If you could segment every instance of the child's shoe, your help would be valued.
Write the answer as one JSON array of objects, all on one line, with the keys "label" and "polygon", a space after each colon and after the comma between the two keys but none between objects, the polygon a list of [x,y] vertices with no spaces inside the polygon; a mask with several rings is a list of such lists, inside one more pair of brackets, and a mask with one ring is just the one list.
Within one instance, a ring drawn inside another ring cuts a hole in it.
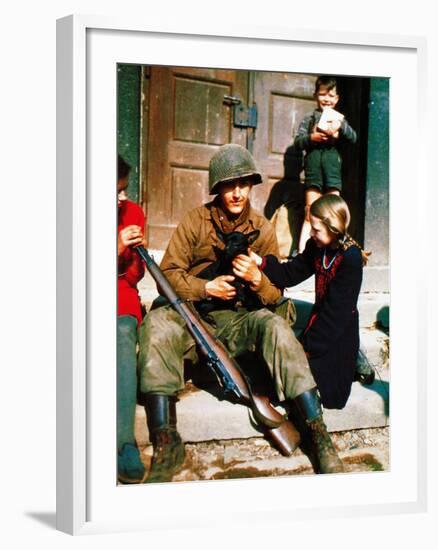
[{"label": "child's shoe", "polygon": [[357,361],[356,366],[356,371],[354,380],[359,382],[364,385],[372,385],[374,381],[375,377],[375,372],[372,366],[369,362],[365,354],[359,349]]},{"label": "child's shoe", "polygon": [[145,467],[141,460],[138,448],[133,444],[129,443],[125,443],[122,448],[122,449],[118,454],[118,481],[124,484],[129,484],[142,483],[145,475]]}]

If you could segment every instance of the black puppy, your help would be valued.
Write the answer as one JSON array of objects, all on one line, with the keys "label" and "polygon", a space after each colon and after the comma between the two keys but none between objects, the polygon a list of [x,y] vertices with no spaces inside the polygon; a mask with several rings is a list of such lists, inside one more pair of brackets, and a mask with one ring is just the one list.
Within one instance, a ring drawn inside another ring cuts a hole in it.
[{"label": "black puppy", "polygon": [[[259,229],[247,234],[239,232],[224,233],[217,228],[215,229],[219,238],[225,245],[224,249],[214,247],[217,258],[216,261],[211,264],[196,276],[208,280],[212,280],[221,275],[234,275],[233,271],[232,262],[239,254],[243,254],[247,255],[249,246],[256,240],[260,233]],[[226,301],[215,298],[198,302],[197,306],[199,313],[206,314],[215,309],[233,308],[238,304],[250,309],[255,309],[261,306],[261,303],[257,296],[250,288],[247,282],[236,277],[235,281],[231,283],[236,289],[236,297],[232,300]]]}]

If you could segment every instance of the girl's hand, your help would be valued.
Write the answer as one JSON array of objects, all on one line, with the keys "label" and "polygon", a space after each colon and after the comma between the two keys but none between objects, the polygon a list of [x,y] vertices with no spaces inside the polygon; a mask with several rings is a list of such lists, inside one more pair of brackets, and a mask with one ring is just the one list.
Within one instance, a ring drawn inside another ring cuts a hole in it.
[{"label": "girl's hand", "polygon": [[250,249],[248,249],[248,254],[251,260],[255,261],[256,265],[259,266],[261,265],[263,260],[262,257],[257,254]]},{"label": "girl's hand", "polygon": [[143,242],[143,232],[140,226],[135,225],[131,225],[124,228],[119,232],[118,237],[118,254],[119,256],[124,253],[127,248],[130,247],[144,243]]},{"label": "girl's hand", "polygon": [[256,262],[256,258],[260,258],[256,254],[249,251],[249,256],[241,254],[236,257],[232,262],[234,274],[244,280],[250,283],[252,290],[257,290],[260,286],[262,275],[258,267]]}]

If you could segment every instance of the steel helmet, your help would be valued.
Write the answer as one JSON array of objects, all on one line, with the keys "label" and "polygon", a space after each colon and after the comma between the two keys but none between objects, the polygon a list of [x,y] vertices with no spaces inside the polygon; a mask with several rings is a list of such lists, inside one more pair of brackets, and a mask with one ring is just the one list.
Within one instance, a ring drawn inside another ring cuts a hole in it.
[{"label": "steel helmet", "polygon": [[262,177],[256,166],[252,156],[248,150],[242,146],[237,144],[226,144],[219,148],[210,161],[209,166],[209,194],[216,194],[220,191],[218,189],[221,183],[239,178],[253,176],[253,184],[257,184],[262,183]]}]

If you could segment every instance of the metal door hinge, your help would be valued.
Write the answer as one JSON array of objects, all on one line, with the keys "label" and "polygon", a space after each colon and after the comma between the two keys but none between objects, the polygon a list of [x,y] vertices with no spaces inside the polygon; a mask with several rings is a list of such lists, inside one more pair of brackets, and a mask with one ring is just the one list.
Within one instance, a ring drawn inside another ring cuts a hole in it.
[{"label": "metal door hinge", "polygon": [[246,106],[239,97],[235,96],[224,95],[224,102],[232,106],[233,108],[234,118],[233,123],[235,127],[244,128],[257,128],[257,108],[255,103],[251,106]]}]

